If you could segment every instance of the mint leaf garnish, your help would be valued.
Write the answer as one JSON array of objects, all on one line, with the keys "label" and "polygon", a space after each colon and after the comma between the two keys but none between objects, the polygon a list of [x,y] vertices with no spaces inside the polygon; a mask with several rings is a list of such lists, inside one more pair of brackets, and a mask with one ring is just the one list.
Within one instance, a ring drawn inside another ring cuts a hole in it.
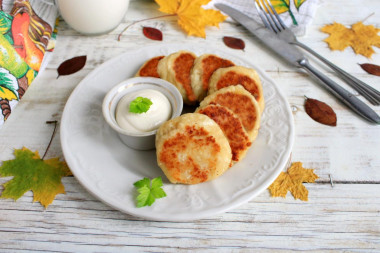
[{"label": "mint leaf garnish", "polygon": [[129,112],[141,114],[147,112],[152,104],[153,104],[151,100],[147,98],[143,97],[137,97],[130,103],[129,108]]},{"label": "mint leaf garnish", "polygon": [[150,179],[148,178],[143,178],[143,179],[138,181],[134,183],[134,186],[138,188],[143,188],[141,187],[145,186],[149,187],[150,185]]},{"label": "mint leaf garnish", "polygon": [[155,199],[162,198],[166,196],[167,196],[164,190],[161,188],[163,185],[161,177],[158,177],[151,180],[148,178],[144,178],[134,183],[134,185],[137,189],[138,195],[136,199],[136,206],[138,207],[151,206],[155,201]]}]

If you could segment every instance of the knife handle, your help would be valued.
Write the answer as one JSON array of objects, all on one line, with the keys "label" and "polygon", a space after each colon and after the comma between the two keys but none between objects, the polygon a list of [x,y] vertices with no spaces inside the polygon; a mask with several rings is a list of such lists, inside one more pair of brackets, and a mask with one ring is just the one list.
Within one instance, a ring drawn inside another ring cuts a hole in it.
[{"label": "knife handle", "polygon": [[305,69],[310,74],[319,80],[321,83],[326,88],[334,95],[338,98],[356,113],[361,116],[365,119],[373,123],[380,124],[380,116],[367,105],[359,99],[354,95],[336,83],[321,72],[312,66],[306,58],[299,60],[299,65]]}]

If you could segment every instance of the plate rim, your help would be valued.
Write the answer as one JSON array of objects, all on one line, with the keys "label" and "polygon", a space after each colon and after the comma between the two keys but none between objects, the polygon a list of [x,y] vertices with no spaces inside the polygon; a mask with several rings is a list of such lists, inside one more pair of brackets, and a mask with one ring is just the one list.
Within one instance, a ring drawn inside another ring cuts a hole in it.
[{"label": "plate rim", "polygon": [[[289,122],[289,140],[283,156],[288,158],[282,160],[278,165],[278,168],[266,178],[266,180],[261,181],[261,185],[260,189],[256,189],[252,194],[243,194],[239,196],[237,201],[222,208],[218,206],[208,210],[197,211],[197,215],[194,217],[186,217],[178,216],[169,218],[167,217],[158,217],[154,215],[150,215],[138,214],[131,212],[116,205],[104,198],[99,194],[91,189],[86,183],[86,178],[82,178],[76,170],[71,168],[75,167],[70,159],[66,159],[69,155],[67,145],[65,141],[65,136],[66,132],[63,128],[65,122],[68,114],[68,107],[67,105],[71,103],[79,89],[88,80],[92,78],[101,69],[116,62],[132,52],[150,49],[169,48],[184,48],[180,50],[185,50],[195,44],[191,43],[186,43],[182,44],[174,43],[167,43],[164,45],[153,45],[140,47],[137,49],[128,49],[123,53],[107,60],[95,68],[82,79],[74,89],[67,100],[62,114],[60,128],[60,135],[62,151],[66,162],[74,176],[78,181],[92,196],[109,206],[123,213],[148,220],[159,221],[172,221],[176,222],[197,220],[206,218],[212,215],[224,213],[251,200],[265,190],[274,181],[284,168],[288,164],[294,143],[295,132],[294,121],[289,102],[281,90],[271,78],[262,70],[248,59],[243,58],[243,56],[224,50],[218,47],[213,48],[209,51],[216,51],[224,54],[243,61],[252,65],[259,74],[259,76],[264,78],[272,83],[274,88],[278,94],[284,101],[288,105],[284,108],[290,119]],[[196,46],[205,47],[200,44]]]}]

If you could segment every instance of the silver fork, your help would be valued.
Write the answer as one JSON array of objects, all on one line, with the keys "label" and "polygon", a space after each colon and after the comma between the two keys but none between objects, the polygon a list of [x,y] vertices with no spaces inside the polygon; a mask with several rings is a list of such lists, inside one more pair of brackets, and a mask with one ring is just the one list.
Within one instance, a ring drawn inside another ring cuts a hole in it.
[{"label": "silver fork", "polygon": [[338,76],[369,101],[372,105],[380,105],[380,92],[358,79],[343,70],[320,55],[304,44],[298,41],[296,37],[292,31],[287,27],[281,19],[273,6],[270,1],[266,0],[255,0],[255,6],[264,24],[267,28],[275,33],[283,40],[290,44],[296,45],[306,50],[313,55],[323,62],[336,72]]}]

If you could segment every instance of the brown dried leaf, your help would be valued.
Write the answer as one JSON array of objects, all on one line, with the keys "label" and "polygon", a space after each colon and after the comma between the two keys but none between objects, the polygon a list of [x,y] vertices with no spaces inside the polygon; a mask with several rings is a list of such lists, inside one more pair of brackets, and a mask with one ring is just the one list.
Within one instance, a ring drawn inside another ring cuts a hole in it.
[{"label": "brown dried leaf", "polygon": [[294,162],[291,166],[286,172],[282,172],[272,184],[268,188],[273,198],[274,197],[283,197],[284,199],[288,191],[291,192],[295,199],[299,199],[304,201],[308,201],[308,191],[306,187],[301,183],[314,183],[318,176],[315,174],[313,169],[307,169],[303,168],[301,162]]},{"label": "brown dried leaf", "polygon": [[337,119],[336,115],[334,111],[330,106],[325,103],[318,100],[314,99],[307,98],[304,105],[305,107],[306,113],[314,120],[322,124],[328,125],[331,126],[336,126],[337,120]]},{"label": "brown dried leaf", "polygon": [[163,37],[163,35],[161,31],[155,28],[149,27],[143,27],[143,33],[145,36],[146,37],[152,40],[155,40],[162,41]]},{"label": "brown dried leaf", "polygon": [[225,45],[231,48],[235,49],[244,50],[245,46],[245,42],[241,39],[233,37],[226,36],[222,38]]},{"label": "brown dried leaf", "polygon": [[58,74],[57,78],[62,75],[69,75],[77,72],[82,69],[85,65],[87,58],[85,55],[84,56],[80,56],[74,57],[65,61],[61,63],[57,70]]},{"label": "brown dried leaf", "polygon": [[368,73],[373,75],[380,76],[380,66],[373,64],[366,63],[364,64],[359,64],[363,70],[364,70]]}]

